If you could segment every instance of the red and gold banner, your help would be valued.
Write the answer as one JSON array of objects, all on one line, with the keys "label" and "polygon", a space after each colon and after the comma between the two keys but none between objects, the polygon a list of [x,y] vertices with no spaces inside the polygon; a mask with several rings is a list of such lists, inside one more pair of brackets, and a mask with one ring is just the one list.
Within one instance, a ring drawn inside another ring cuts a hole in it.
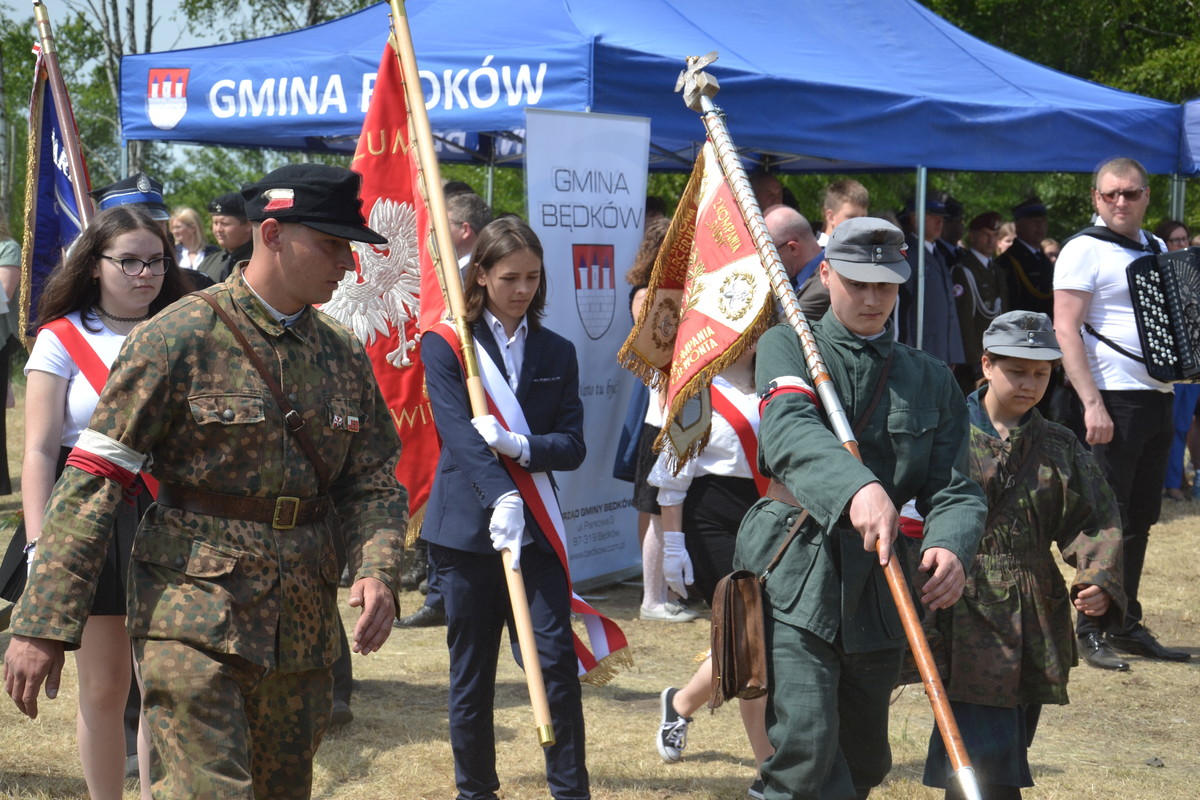
[{"label": "red and gold banner", "polygon": [[415,538],[427,503],[440,447],[424,383],[424,372],[419,351],[418,318],[427,311],[440,317],[446,308],[435,278],[428,280],[434,273],[428,245],[431,232],[430,214],[422,192],[421,168],[412,136],[400,64],[391,42],[385,48],[363,128],[351,166],[363,176],[362,199],[369,226],[388,239],[387,245],[355,244],[359,267],[355,276],[347,275],[323,310],[351,328],[365,346],[372,361],[377,381],[403,445],[396,475],[409,492],[410,518],[409,539]]},{"label": "red and gold banner", "polygon": [[668,419],[658,446],[669,446],[678,464],[695,456],[707,442],[708,424],[701,416],[685,414],[685,405],[752,344],[768,325],[773,299],[768,276],[731,189],[722,172],[711,143],[706,143],[700,154],[655,263],[642,312],[617,358],[651,386],[666,391]]}]

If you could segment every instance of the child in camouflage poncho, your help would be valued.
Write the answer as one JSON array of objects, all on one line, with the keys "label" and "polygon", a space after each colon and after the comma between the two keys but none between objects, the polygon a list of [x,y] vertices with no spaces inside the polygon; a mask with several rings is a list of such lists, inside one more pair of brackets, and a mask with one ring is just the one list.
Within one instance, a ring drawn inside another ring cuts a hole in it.
[{"label": "child in camouflage poncho", "polygon": [[[946,688],[985,800],[1021,798],[1021,788],[1033,785],[1027,756],[1043,703],[1066,704],[1068,671],[1079,662],[1070,618],[1072,608],[1117,625],[1124,615],[1125,596],[1121,584],[1121,527],[1116,501],[1091,455],[1068,429],[1044,419],[1034,407],[1045,393],[1052,368],[1061,355],[1049,316],[1018,310],[997,317],[983,335],[982,369],[987,382],[967,399],[971,422],[970,471],[985,491],[989,508],[985,532],[961,599],[932,622],[948,663]],[[960,798],[940,735],[933,731],[924,774],[925,785],[947,787],[946,798]],[[1056,544],[1065,562],[1078,570],[1070,587],[1066,586],[1050,549]]]}]

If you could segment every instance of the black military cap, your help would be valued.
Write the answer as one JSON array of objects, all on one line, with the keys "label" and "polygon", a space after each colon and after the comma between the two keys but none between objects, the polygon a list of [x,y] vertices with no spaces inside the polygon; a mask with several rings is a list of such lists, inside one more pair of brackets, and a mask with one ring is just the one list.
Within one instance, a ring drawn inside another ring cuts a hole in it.
[{"label": "black military cap", "polygon": [[1002,217],[998,212],[992,211],[987,211],[978,215],[971,220],[968,226],[969,230],[974,231],[982,230],[999,231],[1002,223]]},{"label": "black military cap", "polygon": [[140,171],[135,174],[107,186],[91,191],[90,195],[97,201],[98,208],[102,211],[115,206],[127,204],[135,204],[145,206],[154,220],[163,221],[168,220],[170,216],[163,197],[163,185]]},{"label": "black military cap", "polygon": [[319,231],[350,240],[374,244],[387,244],[387,239],[365,225],[360,195],[361,175],[344,168],[319,164],[291,164],[271,172],[258,182],[243,187],[247,219],[257,222],[269,218],[284,222],[299,223]]},{"label": "black military cap", "polygon": [[247,221],[244,200],[240,192],[232,192],[220,196],[211,201],[207,207],[210,214],[234,217],[244,222]]},{"label": "black military cap", "polygon": [[1044,203],[1035,195],[1031,195],[1011,209],[1014,220],[1018,220],[1031,217],[1043,217],[1047,216],[1047,209]]}]

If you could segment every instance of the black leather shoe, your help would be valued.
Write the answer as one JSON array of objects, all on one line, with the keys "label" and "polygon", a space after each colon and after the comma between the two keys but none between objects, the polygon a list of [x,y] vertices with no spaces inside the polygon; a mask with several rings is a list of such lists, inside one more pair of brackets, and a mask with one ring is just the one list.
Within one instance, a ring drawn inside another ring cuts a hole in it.
[{"label": "black leather shoe", "polygon": [[347,725],[353,721],[354,716],[350,707],[346,701],[334,699],[332,707],[331,716],[329,725],[331,730],[339,729]]},{"label": "black leather shoe", "polygon": [[427,605],[422,605],[420,609],[412,614],[403,618],[396,619],[393,624],[397,628],[433,627],[446,625],[446,619],[444,611]]},{"label": "black leather shoe", "polygon": [[1108,640],[1114,648],[1122,652],[1158,660],[1182,662],[1190,660],[1191,655],[1183,651],[1168,648],[1159,643],[1149,630],[1143,626],[1139,626],[1128,634],[1109,634]]},{"label": "black leather shoe", "polygon": [[1128,663],[1120,658],[1108,643],[1099,634],[1090,633],[1079,638],[1079,647],[1087,663],[1095,668],[1120,671],[1126,671],[1130,668]]}]

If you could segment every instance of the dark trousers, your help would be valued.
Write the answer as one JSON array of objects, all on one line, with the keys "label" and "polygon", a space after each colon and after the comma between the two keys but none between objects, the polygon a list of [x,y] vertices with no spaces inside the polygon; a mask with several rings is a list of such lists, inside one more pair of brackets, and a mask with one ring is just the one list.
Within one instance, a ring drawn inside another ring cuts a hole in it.
[{"label": "dark trousers", "polygon": [[[450,656],[449,723],[459,800],[494,800],[500,785],[496,769],[494,720],[495,686],[502,632],[507,624],[514,657],[520,658],[500,553],[477,554],[429,544],[429,556],[439,582],[447,616],[447,640]],[[556,800],[589,800],[589,776],[585,764],[585,736],[578,668],[570,625],[570,602],[565,573],[556,555],[532,544],[522,549],[520,564],[548,697],[556,744],[544,750],[549,791]]]},{"label": "dark trousers", "polygon": [[342,701],[349,705],[351,700],[353,685],[352,663],[351,658],[352,652],[343,623],[339,617],[339,629],[342,647],[342,653],[332,666],[333,685],[332,696],[334,701]]},{"label": "dark trousers", "polygon": [[693,480],[687,492],[682,514],[686,545],[694,570],[694,588],[704,600],[711,604],[717,583],[732,571],[737,532],[745,513],[761,497],[753,479],[708,475],[700,475]]},{"label": "dark trousers", "polygon": [[871,789],[881,783],[892,766],[888,736],[888,714],[891,692],[899,675],[902,655],[900,648],[861,653],[846,653],[839,644],[830,644],[810,632],[770,617],[766,620],[769,696],[766,720],[768,736],[777,751],[763,763],[762,772],[767,800],[850,800],[867,797]]},{"label": "dark trousers", "polygon": [[[1128,602],[1126,616],[1120,633],[1127,633],[1140,626],[1143,616],[1138,591],[1148,543],[1149,531],[1159,518],[1168,455],[1173,435],[1173,397],[1171,393],[1145,390],[1141,391],[1100,391],[1113,424],[1114,432],[1112,442],[1093,446],[1092,451],[1118,502],[1123,529],[1123,583]],[[1079,636],[1100,632],[1098,619],[1077,614],[1076,632]]]}]

